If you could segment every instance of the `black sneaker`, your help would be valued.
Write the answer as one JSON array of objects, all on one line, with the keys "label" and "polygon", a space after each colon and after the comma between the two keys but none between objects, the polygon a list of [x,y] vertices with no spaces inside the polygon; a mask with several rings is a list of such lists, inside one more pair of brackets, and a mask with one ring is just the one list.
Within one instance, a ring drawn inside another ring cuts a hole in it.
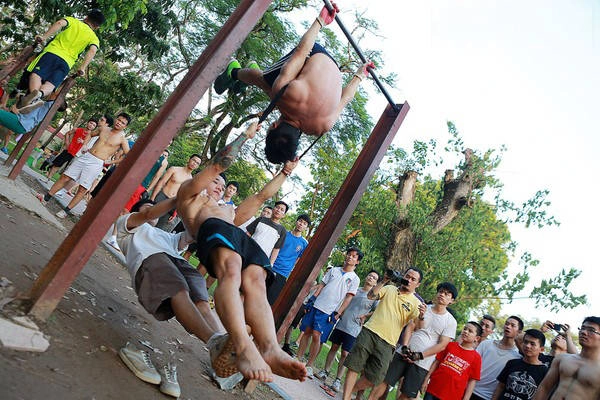
[{"label": "black sneaker", "polygon": [[294,351],[290,348],[289,344],[285,343],[282,347],[282,350],[286,353],[292,357],[296,356],[295,355]]},{"label": "black sneaker", "polygon": [[235,82],[231,76],[231,71],[235,68],[241,68],[241,64],[236,60],[232,60],[228,65],[226,69],[217,77],[214,83],[214,88],[216,93],[221,94],[232,87]]}]

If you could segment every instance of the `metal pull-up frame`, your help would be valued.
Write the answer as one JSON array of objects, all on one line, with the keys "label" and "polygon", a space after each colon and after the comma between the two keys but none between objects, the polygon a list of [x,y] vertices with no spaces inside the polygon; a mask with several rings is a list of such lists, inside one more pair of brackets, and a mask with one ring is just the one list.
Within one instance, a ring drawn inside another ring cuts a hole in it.
[{"label": "metal pull-up frame", "polygon": [[[342,22],[337,13],[335,16],[335,20],[343,33],[356,52],[363,63],[365,63],[369,61],[364,55],[362,51]],[[369,68],[368,67],[368,71],[376,84],[386,98],[391,107],[396,111],[400,111],[400,107],[394,101],[382,83],[373,69]],[[329,11],[333,11],[333,6],[329,0],[323,0],[325,5]]]}]

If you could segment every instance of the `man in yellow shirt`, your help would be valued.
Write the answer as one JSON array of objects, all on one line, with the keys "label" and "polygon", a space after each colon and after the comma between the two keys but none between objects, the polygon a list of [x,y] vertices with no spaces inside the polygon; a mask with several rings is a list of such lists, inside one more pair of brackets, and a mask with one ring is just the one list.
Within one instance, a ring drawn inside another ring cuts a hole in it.
[{"label": "man in yellow shirt", "polygon": [[50,94],[64,79],[83,51],[87,50],[85,57],[78,69],[78,74],[83,75],[88,65],[95,55],[99,47],[99,40],[95,32],[104,22],[105,18],[100,10],[92,9],[83,21],[68,16],[57,21],[42,35],[36,35],[36,42],[44,43],[50,37],[58,32],[38,56],[28,66],[25,70],[18,87],[22,90],[28,90],[27,94],[19,100],[19,108],[39,101]]},{"label": "man in yellow shirt", "polygon": [[[421,270],[411,266],[404,274],[397,286],[389,284],[392,277],[387,273],[382,281],[372,288],[366,296],[370,299],[379,300],[379,304],[371,317],[359,334],[353,347],[344,364],[348,369],[344,385],[343,400],[350,400],[352,392],[361,391],[378,384],[383,380],[389,364],[392,359],[395,347],[404,326],[412,320],[424,318],[426,307],[415,295],[415,291],[422,281],[423,275]],[[357,377],[362,371],[362,376],[357,383]]]}]

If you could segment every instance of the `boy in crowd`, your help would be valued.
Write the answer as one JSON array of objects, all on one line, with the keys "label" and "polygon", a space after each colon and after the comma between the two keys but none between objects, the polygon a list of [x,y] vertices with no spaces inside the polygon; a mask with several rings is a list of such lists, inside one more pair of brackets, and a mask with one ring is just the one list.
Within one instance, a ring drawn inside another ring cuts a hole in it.
[{"label": "boy in crowd", "polygon": [[227,183],[223,196],[221,200],[223,204],[234,205],[235,205],[232,199],[237,193],[239,190],[239,183],[235,181],[231,181]]},{"label": "boy in crowd", "polygon": [[481,342],[488,339],[488,338],[494,331],[496,325],[496,321],[494,317],[488,314],[484,314],[481,319],[480,324],[483,330],[480,341]]},{"label": "boy in crowd", "polygon": [[398,347],[390,364],[383,383],[374,388],[370,398],[376,399],[387,392],[388,387],[393,386],[403,377],[399,399],[415,399],[426,375],[435,359],[435,355],[446,348],[447,344],[455,337],[457,323],[453,316],[448,312],[447,307],[454,302],[458,294],[457,290],[451,282],[442,282],[436,288],[437,293],[432,305],[428,305],[423,317],[412,323],[408,324],[404,337],[411,339]]},{"label": "boy in crowd", "polygon": [[477,349],[482,358],[481,378],[475,387],[471,400],[490,400],[495,390],[498,383],[496,379],[508,361],[521,358],[515,343],[515,339],[523,329],[524,323],[518,316],[510,316],[506,321],[504,325],[502,338],[499,340],[488,340],[481,342]]},{"label": "boy in crowd", "polygon": [[539,360],[539,356],[543,351],[545,343],[545,336],[540,330],[534,329],[530,329],[525,331],[523,339],[522,349],[523,357],[518,359],[509,360],[500,373],[497,378],[498,383],[491,400],[532,400],[538,386],[541,382],[548,371],[548,367]]},{"label": "boy in crowd", "polygon": [[583,400],[600,398],[600,317],[596,316],[585,317],[579,331],[579,343],[582,349],[580,354],[565,354],[557,356],[553,362],[546,376],[539,386],[533,400]]},{"label": "boy in crowd", "polygon": [[471,396],[476,383],[480,379],[481,365],[481,356],[475,350],[483,332],[482,328],[477,322],[471,321],[464,326],[460,336],[461,342],[450,342],[444,350],[437,354],[436,358],[424,380],[421,390],[424,395],[424,400],[469,400]]},{"label": "boy in crowd", "polygon": [[272,265],[273,265],[286,238],[286,231],[281,222],[290,208],[284,201],[277,201],[273,208],[271,218],[260,217],[255,220],[246,227],[247,234],[254,239],[268,257]]},{"label": "boy in crowd", "polygon": [[343,363],[351,350],[358,335],[364,323],[372,314],[377,302],[373,299],[367,297],[368,292],[376,285],[379,279],[379,275],[375,270],[371,270],[366,276],[364,286],[358,290],[345,311],[341,316],[329,339],[332,344],[331,348],[327,355],[324,369],[320,371],[315,375],[317,378],[325,381],[329,375],[329,370],[340,346],[342,350],[338,365],[336,377],[331,386],[332,391],[339,392],[341,387],[341,379],[345,370]]},{"label": "boy in crowd", "polygon": [[88,137],[91,133],[98,125],[97,119],[90,118],[87,123],[85,128],[77,128],[70,131],[65,135],[64,142],[66,147],[54,160],[51,167],[46,176],[49,180],[54,175],[59,168],[73,159],[88,140]]},{"label": "boy in crowd", "polygon": [[343,265],[331,269],[326,273],[314,294],[314,303],[302,320],[300,329],[304,334],[299,344],[298,354],[303,355],[308,345],[309,338],[311,340],[309,357],[306,366],[309,378],[313,375],[312,366],[319,352],[321,343],[326,341],[334,325],[346,309],[359,287],[360,279],[354,271],[363,257],[363,253],[356,247],[349,247],[346,251],[346,255]]},{"label": "boy in crowd", "polygon": [[297,217],[293,230],[287,232],[284,243],[273,265],[273,271],[275,275],[274,282],[268,287],[267,296],[270,304],[273,305],[284,286],[297,261],[308,245],[308,241],[301,235],[307,230],[311,223],[309,216],[306,214],[302,214]]}]

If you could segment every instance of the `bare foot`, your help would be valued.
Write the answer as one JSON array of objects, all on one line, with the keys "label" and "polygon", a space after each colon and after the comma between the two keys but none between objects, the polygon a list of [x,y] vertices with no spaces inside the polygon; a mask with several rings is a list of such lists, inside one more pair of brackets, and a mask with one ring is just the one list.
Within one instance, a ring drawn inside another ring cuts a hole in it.
[{"label": "bare foot", "polygon": [[253,342],[250,342],[248,346],[237,354],[236,363],[239,371],[245,378],[262,382],[269,382],[273,381],[272,370],[261,356]]},{"label": "bare foot", "polygon": [[269,350],[264,352],[262,355],[264,359],[271,368],[272,372],[280,376],[292,379],[296,379],[302,381],[306,380],[307,372],[305,364],[297,360],[295,360],[277,346],[275,346]]}]

